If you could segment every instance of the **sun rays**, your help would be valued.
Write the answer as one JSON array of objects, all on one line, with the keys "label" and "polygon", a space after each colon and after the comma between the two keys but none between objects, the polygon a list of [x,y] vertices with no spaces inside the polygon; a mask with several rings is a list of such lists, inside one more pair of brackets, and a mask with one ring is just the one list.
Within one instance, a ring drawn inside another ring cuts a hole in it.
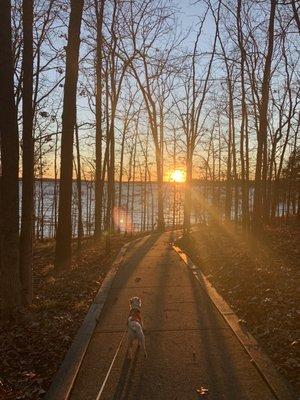
[{"label": "sun rays", "polygon": [[176,169],[170,172],[170,180],[171,182],[180,183],[184,183],[186,180],[186,172],[184,170],[180,169]]}]

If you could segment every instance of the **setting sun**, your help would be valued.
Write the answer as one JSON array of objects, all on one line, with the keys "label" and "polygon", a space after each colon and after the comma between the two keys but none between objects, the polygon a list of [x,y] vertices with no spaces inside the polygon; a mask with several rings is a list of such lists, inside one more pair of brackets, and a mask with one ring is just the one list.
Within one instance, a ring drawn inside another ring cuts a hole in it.
[{"label": "setting sun", "polygon": [[175,169],[177,170],[172,171],[170,175],[171,182],[172,181],[177,183],[181,183],[185,182],[186,178],[186,176],[185,171],[179,169]]}]

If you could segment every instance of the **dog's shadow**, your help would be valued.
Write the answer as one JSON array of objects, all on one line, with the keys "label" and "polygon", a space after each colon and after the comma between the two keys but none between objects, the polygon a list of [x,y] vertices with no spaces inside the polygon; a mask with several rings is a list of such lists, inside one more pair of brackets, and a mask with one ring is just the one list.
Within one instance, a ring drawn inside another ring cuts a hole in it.
[{"label": "dog's shadow", "polygon": [[138,357],[139,349],[140,351],[140,346],[137,346],[136,350],[133,352],[133,356],[132,359],[128,358],[126,354],[126,356],[123,363],[122,368],[120,375],[115,392],[113,399],[114,400],[125,400],[127,399],[131,389],[132,383],[132,378],[134,375]]}]

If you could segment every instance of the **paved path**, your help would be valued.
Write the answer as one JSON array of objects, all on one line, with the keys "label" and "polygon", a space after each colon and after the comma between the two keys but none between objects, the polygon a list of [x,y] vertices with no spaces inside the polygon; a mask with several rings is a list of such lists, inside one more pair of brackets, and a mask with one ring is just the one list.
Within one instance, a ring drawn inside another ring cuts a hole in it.
[{"label": "paved path", "polygon": [[116,276],[101,317],[88,349],[71,395],[71,400],[95,400],[123,334],[128,314],[128,299],[135,295],[141,296],[143,301],[142,311],[144,320],[148,357],[145,361],[141,352],[137,351],[132,361],[128,362],[125,356],[126,350],[125,341],[122,345],[100,400],[153,400],[157,399],[170,400],[185,400],[200,399],[195,390],[202,386],[208,388],[209,394],[204,397],[210,400],[270,400],[274,397],[234,335],[186,266],[168,243],[172,240],[170,232],[159,236],[151,236],[140,241],[127,252],[124,263]]}]

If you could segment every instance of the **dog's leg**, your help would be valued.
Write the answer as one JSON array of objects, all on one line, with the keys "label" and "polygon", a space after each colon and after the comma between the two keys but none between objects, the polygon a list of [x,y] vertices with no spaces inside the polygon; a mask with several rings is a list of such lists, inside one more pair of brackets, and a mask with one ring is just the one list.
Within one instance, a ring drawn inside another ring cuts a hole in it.
[{"label": "dog's leg", "polygon": [[147,358],[147,354],[145,342],[145,338],[141,325],[138,325],[138,327],[137,332],[136,332],[139,344],[142,348],[144,353],[145,358]]},{"label": "dog's leg", "polygon": [[133,346],[134,336],[130,329],[128,332],[127,339],[127,357],[128,359],[132,359],[133,351]]},{"label": "dog's leg", "polygon": [[145,342],[145,337],[143,333],[142,331],[142,333],[141,342],[145,358],[147,358],[147,354]]}]

